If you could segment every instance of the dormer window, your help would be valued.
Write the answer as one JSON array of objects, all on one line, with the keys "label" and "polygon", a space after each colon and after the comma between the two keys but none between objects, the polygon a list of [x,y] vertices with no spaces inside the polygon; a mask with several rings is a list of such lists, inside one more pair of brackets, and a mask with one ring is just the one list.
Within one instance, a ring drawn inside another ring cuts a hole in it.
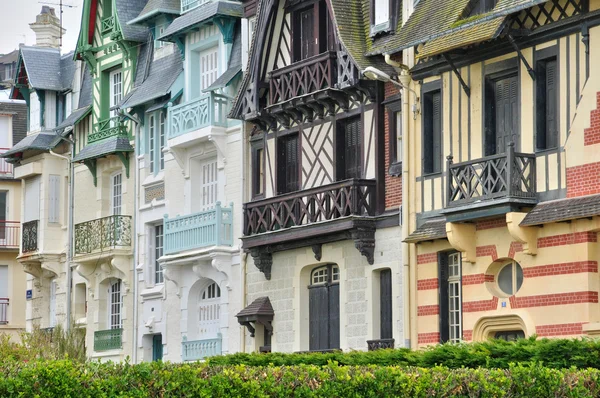
[{"label": "dormer window", "polygon": [[371,35],[373,35],[381,32],[385,32],[389,30],[391,25],[392,4],[391,0],[371,0]]},{"label": "dormer window", "polygon": [[472,7],[470,12],[469,13],[468,17],[484,14],[489,12],[493,10],[497,2],[497,0],[476,0],[472,2]]}]

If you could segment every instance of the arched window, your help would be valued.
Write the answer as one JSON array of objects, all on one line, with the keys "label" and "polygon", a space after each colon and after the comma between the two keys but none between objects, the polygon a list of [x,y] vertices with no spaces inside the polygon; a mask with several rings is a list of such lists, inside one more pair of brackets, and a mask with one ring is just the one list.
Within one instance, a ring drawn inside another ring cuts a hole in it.
[{"label": "arched window", "polygon": [[220,306],[221,290],[216,282],[212,282],[201,292],[200,297],[198,310],[199,328],[200,339],[205,339],[216,338],[219,332]]},{"label": "arched window", "polygon": [[339,294],[339,284],[340,276],[339,267],[333,264],[317,267],[311,272],[309,290],[309,350],[319,350],[338,349],[340,345]]}]

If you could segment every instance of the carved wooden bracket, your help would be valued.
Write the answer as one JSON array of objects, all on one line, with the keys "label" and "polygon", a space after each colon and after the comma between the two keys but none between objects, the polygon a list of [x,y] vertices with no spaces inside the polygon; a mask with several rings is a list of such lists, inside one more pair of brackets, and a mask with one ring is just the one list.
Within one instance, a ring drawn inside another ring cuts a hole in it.
[{"label": "carved wooden bracket", "polygon": [[249,252],[253,258],[255,266],[264,274],[266,279],[269,280],[271,279],[271,270],[273,261],[271,252],[268,247],[261,247],[259,248],[254,248]]},{"label": "carved wooden bracket", "polygon": [[450,223],[446,222],[446,230],[448,241],[453,248],[461,252],[462,261],[474,264],[476,261],[476,241],[475,237],[476,229],[475,224],[455,223]]},{"label": "carved wooden bracket", "polygon": [[320,244],[315,244],[311,246],[315,259],[318,261],[320,261],[322,257],[322,245]]},{"label": "carved wooden bracket", "polygon": [[372,265],[374,264],[375,236],[375,226],[361,226],[352,230],[351,233],[352,238],[354,241],[356,249],[364,256],[366,257],[369,264]]},{"label": "carved wooden bracket", "polygon": [[516,212],[511,212],[506,214],[507,227],[510,234],[514,239],[523,244],[523,253],[530,255],[537,255],[537,236],[539,228],[535,227],[522,227],[519,225],[526,215],[528,213]]}]

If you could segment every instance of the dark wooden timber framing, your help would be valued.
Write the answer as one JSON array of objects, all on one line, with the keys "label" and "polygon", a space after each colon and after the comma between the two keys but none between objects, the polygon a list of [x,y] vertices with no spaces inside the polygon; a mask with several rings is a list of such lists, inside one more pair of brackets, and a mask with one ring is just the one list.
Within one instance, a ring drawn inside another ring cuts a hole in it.
[{"label": "dark wooden timber framing", "polygon": [[459,80],[460,83],[467,96],[470,97],[470,89],[466,82],[464,80],[460,73],[460,72],[455,65],[449,54],[445,53],[444,52],[443,56]]}]

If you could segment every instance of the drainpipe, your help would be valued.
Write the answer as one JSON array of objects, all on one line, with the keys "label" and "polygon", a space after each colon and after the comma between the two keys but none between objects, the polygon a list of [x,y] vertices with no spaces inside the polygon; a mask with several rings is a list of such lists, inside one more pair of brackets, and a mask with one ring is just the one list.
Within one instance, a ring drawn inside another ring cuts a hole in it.
[{"label": "drainpipe", "polygon": [[[242,192],[242,201],[246,202],[248,198],[247,192],[248,192],[246,181],[246,173],[247,147],[248,149],[246,132],[247,128],[247,123],[242,123],[242,159],[241,176],[242,182],[241,186]],[[240,266],[241,274],[241,296],[242,310],[247,306],[247,260],[248,254],[241,250]],[[240,327],[241,335],[241,352],[246,352],[246,327]],[[243,236],[243,224],[241,227]]]}]

